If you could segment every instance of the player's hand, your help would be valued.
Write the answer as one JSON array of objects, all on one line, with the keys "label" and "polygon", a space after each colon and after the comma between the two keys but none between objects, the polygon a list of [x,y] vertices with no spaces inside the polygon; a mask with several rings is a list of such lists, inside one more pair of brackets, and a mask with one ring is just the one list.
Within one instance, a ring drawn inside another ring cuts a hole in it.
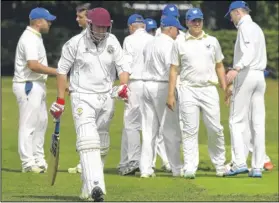
[{"label": "player's hand", "polygon": [[56,102],[55,102],[51,105],[50,112],[52,115],[56,120],[60,118],[60,117],[64,111],[65,100],[60,98],[57,98]]},{"label": "player's hand", "polygon": [[174,95],[170,96],[168,96],[167,105],[170,110],[174,111],[175,105],[176,103],[176,99]]},{"label": "player's hand", "polygon": [[121,100],[127,101],[128,99],[129,93],[130,91],[127,85],[128,84],[121,84],[123,85],[113,87],[111,95],[112,98],[123,99]]},{"label": "player's hand", "polygon": [[227,82],[228,85],[232,83],[236,76],[237,76],[238,72],[239,69],[233,69],[229,71],[228,72],[226,76]]},{"label": "player's hand", "polygon": [[232,95],[232,93],[233,85],[231,84],[232,85],[228,85],[225,92],[225,103],[228,107],[230,104],[230,99]]}]

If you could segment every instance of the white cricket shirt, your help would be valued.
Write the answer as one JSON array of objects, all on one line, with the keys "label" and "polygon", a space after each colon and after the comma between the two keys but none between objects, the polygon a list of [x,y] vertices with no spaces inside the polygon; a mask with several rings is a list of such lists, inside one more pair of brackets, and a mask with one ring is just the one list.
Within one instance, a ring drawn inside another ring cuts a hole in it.
[{"label": "white cricket shirt", "polygon": [[109,34],[108,38],[99,43],[97,48],[90,36],[89,32],[86,32],[86,34],[81,33],[73,37],[67,42],[63,45],[61,57],[58,63],[58,68],[57,72],[60,74],[67,74],[71,69],[70,76],[70,84],[69,89],[71,92],[88,93],[105,93],[110,91],[114,82],[116,78],[116,72],[119,76],[123,72],[131,73],[129,66],[127,62],[124,58],[123,50],[118,40],[113,34]]},{"label": "white cricket shirt", "polygon": [[236,26],[238,30],[237,37],[234,50],[234,61],[233,59],[234,68],[238,67],[241,69],[248,67],[255,70],[265,70],[267,63],[266,43],[264,34],[262,30],[252,19],[250,15],[246,15],[242,17],[237,26]]},{"label": "white cricket shirt", "polygon": [[29,68],[27,66],[27,61],[30,60],[36,60],[40,63],[46,66],[48,66],[47,56],[46,53],[42,37],[40,33],[29,26],[28,25],[25,31],[24,31],[19,40],[16,49],[15,59],[14,70],[15,68],[14,73],[13,82],[39,81],[41,81],[45,82],[47,79],[47,74],[43,74],[37,73],[33,71]]},{"label": "white cricket shirt", "polygon": [[180,83],[190,86],[196,86],[200,87],[207,86],[218,83],[218,79],[215,68],[216,68],[216,63],[220,63],[224,58],[220,45],[217,39],[214,37],[204,33],[198,38],[193,37],[188,31],[185,36],[186,37],[181,37],[176,40],[173,47],[171,57],[171,64],[178,66],[180,66]]},{"label": "white cricket shirt", "polygon": [[131,68],[132,74],[130,75],[130,79],[133,80],[133,79],[138,80],[142,80],[142,73],[144,69],[144,63],[143,50],[146,44],[151,42],[150,41],[155,37],[146,32],[144,28],[139,28],[132,34],[124,38],[123,47],[124,55],[127,59],[129,62]]},{"label": "white cricket shirt", "polygon": [[[161,27],[157,28],[156,31],[155,36],[157,36],[161,34]],[[183,31],[179,30],[179,34],[178,37],[180,35],[185,36],[185,33]]]},{"label": "white cricket shirt", "polygon": [[169,73],[171,62],[171,52],[174,41],[172,38],[167,35],[163,33],[154,38],[150,43],[145,46],[144,51],[144,60],[145,66],[143,74],[143,80],[150,81],[168,82],[169,80]]}]

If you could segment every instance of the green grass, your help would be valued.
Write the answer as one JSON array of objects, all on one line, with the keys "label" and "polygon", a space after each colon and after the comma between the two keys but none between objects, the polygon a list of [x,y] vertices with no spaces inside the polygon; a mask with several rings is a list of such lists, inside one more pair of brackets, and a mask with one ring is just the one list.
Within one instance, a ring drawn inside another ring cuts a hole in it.
[{"label": "green grass", "polygon": [[[107,158],[105,169],[105,177],[107,192],[106,201],[278,201],[278,167],[271,172],[265,172],[262,179],[256,179],[248,178],[247,174],[228,178],[217,178],[207,152],[207,138],[205,129],[203,123],[200,127],[199,139],[200,147],[200,169],[195,180],[186,180],[182,178],[173,178],[169,173],[157,172],[157,177],[152,179],[140,179],[138,173],[136,177],[123,177],[118,175],[115,169],[120,159],[120,149],[123,112],[123,103],[117,100],[115,115],[110,129],[111,141],[111,146],[109,154]],[[75,166],[78,161],[78,155],[75,150],[75,145],[76,137],[70,107],[69,97],[67,99],[66,110],[63,116],[63,120],[61,124],[61,145],[60,168],[55,185],[52,187],[48,185],[47,174],[25,174],[21,173],[21,166],[17,149],[18,109],[15,97],[12,92],[12,78],[6,78],[2,77],[2,201],[79,201],[78,197],[80,193],[81,181],[79,174],[67,174],[67,168]],[[267,80],[266,103],[266,142],[267,152],[274,163],[278,166],[278,85],[277,81]],[[226,139],[227,154],[226,155],[228,162],[230,159],[230,139],[228,125],[228,108],[221,102],[222,122]],[[55,80],[51,77],[47,83],[48,90],[47,99],[48,109],[56,97]],[[49,123],[46,135],[45,147],[46,157],[49,155],[50,138],[54,127],[51,117],[49,115]],[[160,160],[158,159],[156,168],[160,168]],[[224,99],[223,94],[220,94],[221,101]]]}]

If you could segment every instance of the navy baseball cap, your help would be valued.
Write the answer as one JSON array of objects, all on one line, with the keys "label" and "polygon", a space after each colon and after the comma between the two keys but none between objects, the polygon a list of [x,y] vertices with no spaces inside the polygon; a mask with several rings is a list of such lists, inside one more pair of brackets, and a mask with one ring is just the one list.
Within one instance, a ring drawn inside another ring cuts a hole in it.
[{"label": "navy baseball cap", "polygon": [[179,13],[177,6],[173,4],[170,4],[166,5],[162,12],[162,15],[169,16],[179,17],[180,16]]},{"label": "navy baseball cap", "polygon": [[250,11],[250,9],[248,5],[245,1],[235,1],[231,3],[229,9],[229,10],[224,17],[228,19],[230,19],[230,12],[235,9],[239,8],[243,8]]},{"label": "navy baseball cap", "polygon": [[155,20],[150,18],[146,18],[144,21],[146,26],[146,30],[147,32],[152,29],[156,29],[157,28],[157,24]]},{"label": "navy baseball cap", "polygon": [[31,10],[30,14],[29,15],[30,20],[40,19],[44,19],[48,21],[52,21],[56,19],[56,16],[55,16],[51,14],[50,13],[47,9],[39,7],[36,8]]},{"label": "navy baseball cap", "polygon": [[191,21],[195,19],[203,19],[203,15],[202,11],[198,8],[192,8],[188,10],[185,16],[185,19]]},{"label": "navy baseball cap", "polygon": [[161,19],[161,27],[165,27],[172,26],[178,28],[179,30],[183,30],[186,29],[182,26],[181,25],[179,21],[173,16],[166,16],[166,17]]},{"label": "navy baseball cap", "polygon": [[131,15],[128,19],[128,23],[126,24],[131,25],[133,23],[144,23],[144,19],[143,16],[142,16],[138,14],[135,14]]}]

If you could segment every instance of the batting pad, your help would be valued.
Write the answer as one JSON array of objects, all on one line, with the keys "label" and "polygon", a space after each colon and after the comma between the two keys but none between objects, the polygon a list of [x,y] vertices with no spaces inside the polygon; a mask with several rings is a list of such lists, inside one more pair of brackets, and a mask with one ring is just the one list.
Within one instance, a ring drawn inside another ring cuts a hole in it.
[{"label": "batting pad", "polygon": [[100,144],[101,154],[102,156],[106,156],[108,154],[110,146],[110,137],[108,132],[99,132],[100,140]]},{"label": "batting pad", "polygon": [[96,129],[94,126],[88,123],[89,124],[84,124],[79,127],[77,131],[77,137],[76,148],[78,152],[80,152],[84,150],[89,150],[100,149],[100,139]]}]

